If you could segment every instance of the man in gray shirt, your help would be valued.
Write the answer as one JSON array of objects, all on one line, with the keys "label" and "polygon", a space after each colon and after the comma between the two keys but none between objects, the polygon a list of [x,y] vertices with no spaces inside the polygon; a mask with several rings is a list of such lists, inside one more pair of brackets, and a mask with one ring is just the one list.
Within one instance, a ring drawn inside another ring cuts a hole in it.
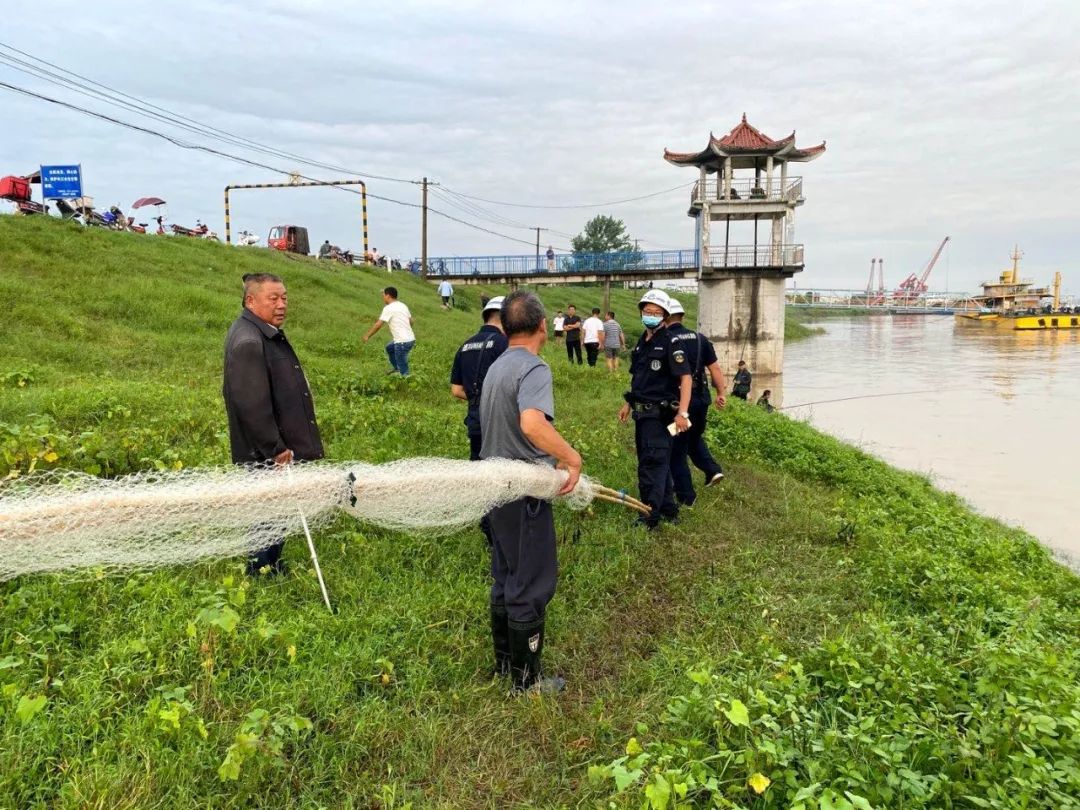
[{"label": "man in gray shirt", "polygon": [[[513,691],[559,692],[566,685],[562,677],[543,678],[541,663],[546,608],[556,590],[557,568],[555,529],[551,503],[527,497],[494,509],[488,517],[493,537],[492,556],[491,624],[497,674],[511,674]],[[506,458],[550,464],[569,473],[561,494],[572,492],[580,476],[581,457],[554,428],[553,383],[549,366],[537,356],[547,339],[546,315],[539,299],[532,292],[516,291],[504,298],[501,323],[509,343],[508,349],[492,364],[485,379],[479,408],[482,436],[481,458]]]}]

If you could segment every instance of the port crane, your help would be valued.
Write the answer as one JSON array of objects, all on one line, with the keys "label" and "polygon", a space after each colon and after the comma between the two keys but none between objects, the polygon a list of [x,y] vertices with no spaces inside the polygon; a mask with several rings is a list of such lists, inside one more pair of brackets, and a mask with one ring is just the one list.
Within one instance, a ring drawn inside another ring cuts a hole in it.
[{"label": "port crane", "polygon": [[928,291],[927,280],[950,238],[946,235],[919,276],[912,273],[901,283],[893,294],[893,300],[910,300],[921,296]]}]

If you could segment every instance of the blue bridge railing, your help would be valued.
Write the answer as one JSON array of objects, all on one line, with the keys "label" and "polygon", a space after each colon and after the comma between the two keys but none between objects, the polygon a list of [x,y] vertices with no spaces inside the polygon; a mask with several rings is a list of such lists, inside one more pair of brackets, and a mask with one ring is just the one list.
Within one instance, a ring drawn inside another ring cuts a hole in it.
[{"label": "blue bridge railing", "polygon": [[542,253],[539,258],[534,255],[473,256],[435,257],[428,260],[428,275],[440,277],[485,276],[530,276],[547,273],[568,275],[577,273],[628,274],[668,270],[684,270],[698,267],[698,252],[695,248],[685,250],[637,251],[585,254],[558,254],[550,261]]}]

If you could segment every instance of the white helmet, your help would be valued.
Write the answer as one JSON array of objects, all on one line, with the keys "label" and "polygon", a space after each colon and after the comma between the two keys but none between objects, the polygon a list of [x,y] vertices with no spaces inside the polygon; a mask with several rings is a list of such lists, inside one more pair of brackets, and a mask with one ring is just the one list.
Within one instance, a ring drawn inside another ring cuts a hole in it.
[{"label": "white helmet", "polygon": [[660,306],[665,312],[670,313],[670,309],[671,303],[669,297],[664,291],[656,289],[651,289],[646,292],[640,300],[638,306],[639,310],[643,309],[645,305],[651,303]]},{"label": "white helmet", "polygon": [[482,310],[482,314],[485,314],[490,311],[501,311],[505,296],[497,296],[490,299],[484,306]]},{"label": "white helmet", "polygon": [[677,299],[669,297],[669,310],[668,308],[669,315],[685,314],[685,310],[681,304]]}]

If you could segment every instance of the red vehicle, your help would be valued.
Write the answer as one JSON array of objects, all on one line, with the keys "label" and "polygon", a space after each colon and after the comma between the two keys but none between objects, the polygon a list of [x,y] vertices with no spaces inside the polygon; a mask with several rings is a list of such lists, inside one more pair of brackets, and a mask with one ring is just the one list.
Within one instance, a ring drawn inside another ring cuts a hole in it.
[{"label": "red vehicle", "polygon": [[268,247],[271,249],[304,255],[308,255],[310,251],[307,229],[301,226],[289,225],[281,225],[271,228],[267,241]]}]

